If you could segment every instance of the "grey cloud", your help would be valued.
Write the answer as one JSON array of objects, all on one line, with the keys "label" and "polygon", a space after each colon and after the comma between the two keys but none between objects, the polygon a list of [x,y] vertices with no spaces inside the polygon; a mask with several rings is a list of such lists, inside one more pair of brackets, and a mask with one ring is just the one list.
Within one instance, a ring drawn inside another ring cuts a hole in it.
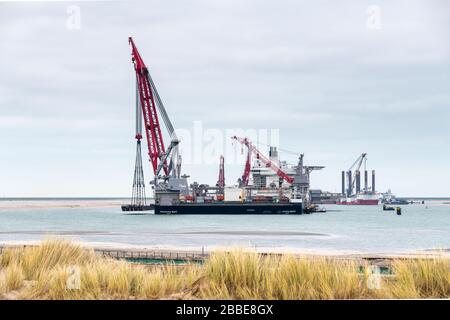
[{"label": "grey cloud", "polygon": [[[450,74],[450,3],[446,1],[374,1],[382,10],[382,28],[378,32],[366,29],[366,9],[373,1],[155,1],[80,2],[82,27],[78,32],[65,29],[67,3],[0,3],[0,141],[3,150],[10,148],[24,158],[32,145],[33,156],[41,159],[41,166],[46,160],[50,176],[52,164],[69,180],[90,161],[89,172],[98,172],[83,190],[76,189],[82,181],[67,189],[75,195],[97,195],[100,189],[111,195],[127,195],[133,159],[133,123],[134,79],[127,37],[132,35],[151,71],[171,117],[176,127],[191,127],[194,120],[203,120],[205,127],[228,128],[249,126],[280,129],[283,148],[309,153],[309,161],[327,165],[326,171],[317,175],[316,185],[331,190],[336,187],[336,174],[364,150],[371,152],[371,164],[388,172],[398,170],[403,176],[394,185],[380,184],[383,188],[391,187],[400,193],[413,192],[406,181],[407,175],[402,158],[414,158],[425,166],[434,158],[449,159],[449,140],[445,125],[450,119],[448,86]],[[16,170],[12,155],[0,159],[1,175],[14,181],[8,172]],[[205,176],[201,167],[189,166],[190,174],[213,183],[217,175]],[[429,194],[450,193],[442,181],[432,180]],[[12,182],[12,187],[0,189],[0,194],[15,196],[22,188],[22,182]],[[105,186],[107,173],[103,165],[105,161],[118,179]],[[72,154],[61,163],[46,154],[58,155],[59,149]],[[40,189],[43,195],[57,195],[58,189],[49,184]],[[236,166],[227,171],[229,182],[237,177],[243,168]],[[32,176],[34,162],[19,162]],[[386,148],[393,151],[397,148],[403,152],[385,156]],[[118,155],[110,158],[99,156],[98,152]],[[448,170],[441,176],[450,178]],[[34,175],[33,186],[39,182]],[[206,172],[216,172],[211,166]]]}]

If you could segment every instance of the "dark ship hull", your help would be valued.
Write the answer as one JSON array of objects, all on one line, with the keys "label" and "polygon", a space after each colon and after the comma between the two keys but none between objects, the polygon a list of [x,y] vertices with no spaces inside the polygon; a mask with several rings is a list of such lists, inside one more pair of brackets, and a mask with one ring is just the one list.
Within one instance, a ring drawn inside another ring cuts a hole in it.
[{"label": "dark ship hull", "polygon": [[154,205],[122,205],[121,207],[122,211],[149,211],[154,209]]},{"label": "dark ship hull", "polygon": [[297,215],[303,213],[302,203],[245,203],[241,202],[235,203],[219,203],[184,203],[168,205],[160,205],[158,204],[154,206],[155,214],[188,214],[199,215],[203,214],[234,215],[270,215],[293,214]]}]

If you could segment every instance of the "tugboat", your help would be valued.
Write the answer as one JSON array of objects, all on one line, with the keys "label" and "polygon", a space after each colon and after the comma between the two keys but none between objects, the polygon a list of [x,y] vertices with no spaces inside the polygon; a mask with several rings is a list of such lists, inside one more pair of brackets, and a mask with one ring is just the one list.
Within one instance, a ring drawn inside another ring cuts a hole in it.
[{"label": "tugboat", "polygon": [[391,205],[406,205],[410,203],[407,200],[398,198],[392,193],[390,189],[385,193],[382,193],[381,203]]}]

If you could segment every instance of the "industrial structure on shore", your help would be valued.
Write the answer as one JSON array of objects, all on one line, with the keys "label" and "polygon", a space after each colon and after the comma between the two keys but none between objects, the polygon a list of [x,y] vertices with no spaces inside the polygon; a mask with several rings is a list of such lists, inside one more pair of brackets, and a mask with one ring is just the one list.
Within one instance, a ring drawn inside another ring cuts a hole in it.
[{"label": "industrial structure on shore", "polygon": [[[131,203],[122,206],[122,211],[137,211],[154,210],[156,214],[299,214],[317,211],[317,203],[331,203],[336,196],[325,199],[322,192],[318,193],[310,190],[310,176],[312,171],[324,169],[323,166],[304,166],[304,154],[298,154],[298,164],[289,166],[285,161],[280,161],[277,148],[269,145],[269,157],[265,156],[248,138],[235,136],[230,138],[247,149],[247,155],[243,173],[236,186],[226,186],[225,181],[225,159],[221,155],[219,163],[219,173],[216,185],[212,186],[195,182],[189,185],[187,175],[181,175],[182,158],[178,151],[179,140],[153,80],[131,36],[128,41],[132,48],[132,60],[136,77],[136,129],[134,138],[136,139],[136,158]],[[345,172],[342,173],[342,195],[333,203],[346,204],[372,204],[372,198],[375,193],[375,172],[372,176],[372,190],[367,187],[367,170],[364,190],[360,190],[360,167],[366,160],[366,154],[362,154],[347,172],[348,186],[345,190]],[[144,137],[144,131],[147,144],[149,160],[154,174],[151,184],[154,195],[155,204],[146,203],[145,187],[141,151],[141,141]],[[166,149],[159,119],[161,117],[170,140]],[[357,168],[352,176],[352,168]]]}]

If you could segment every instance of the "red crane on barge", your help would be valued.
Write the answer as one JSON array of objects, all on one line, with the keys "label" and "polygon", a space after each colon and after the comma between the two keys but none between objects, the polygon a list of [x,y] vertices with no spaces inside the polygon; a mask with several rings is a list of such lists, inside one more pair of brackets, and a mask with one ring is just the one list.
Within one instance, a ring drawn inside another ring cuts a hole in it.
[{"label": "red crane on barge", "polygon": [[[179,177],[179,172],[175,172],[179,167],[174,163],[179,160],[177,146],[180,143],[176,136],[174,128],[170,120],[154,83],[147,67],[141,57],[132,37],[129,37],[129,42],[132,47],[132,60],[135,70],[136,75],[137,91],[139,95],[139,101],[141,106],[147,140],[149,158],[155,175],[155,179],[159,178],[162,169],[166,175],[162,178],[167,178],[169,174],[173,174]],[[160,114],[172,141],[166,151],[156,108],[158,108]],[[167,161],[170,156],[170,162],[167,166]]]},{"label": "red crane on barge", "polygon": [[[169,118],[149,71],[140,54],[132,38],[129,36],[128,41],[132,48],[132,62],[134,67],[136,78],[136,131],[135,138],[137,141],[137,152],[131,204],[122,206],[122,210],[127,211],[138,211],[149,210],[152,208],[146,204],[145,193],[145,186],[142,165],[141,153],[142,125],[142,118],[146,136],[149,160],[154,174],[154,182],[155,188],[164,186],[168,181],[170,177],[180,180],[181,158],[178,154],[178,147],[179,141],[177,137],[173,126]],[[166,150],[158,115],[158,110],[171,139],[170,144]],[[163,180],[160,184],[158,180]]]},{"label": "red crane on barge", "polygon": [[281,178],[290,184],[294,184],[294,178],[293,178],[287,174],[280,168],[274,163],[270,160],[261,152],[254,146],[248,138],[244,138],[233,136],[232,138],[248,148],[248,153],[243,175],[242,176],[242,185],[247,186],[248,184],[251,166],[251,155],[254,154],[258,160],[260,160],[264,165],[272,170]]}]

